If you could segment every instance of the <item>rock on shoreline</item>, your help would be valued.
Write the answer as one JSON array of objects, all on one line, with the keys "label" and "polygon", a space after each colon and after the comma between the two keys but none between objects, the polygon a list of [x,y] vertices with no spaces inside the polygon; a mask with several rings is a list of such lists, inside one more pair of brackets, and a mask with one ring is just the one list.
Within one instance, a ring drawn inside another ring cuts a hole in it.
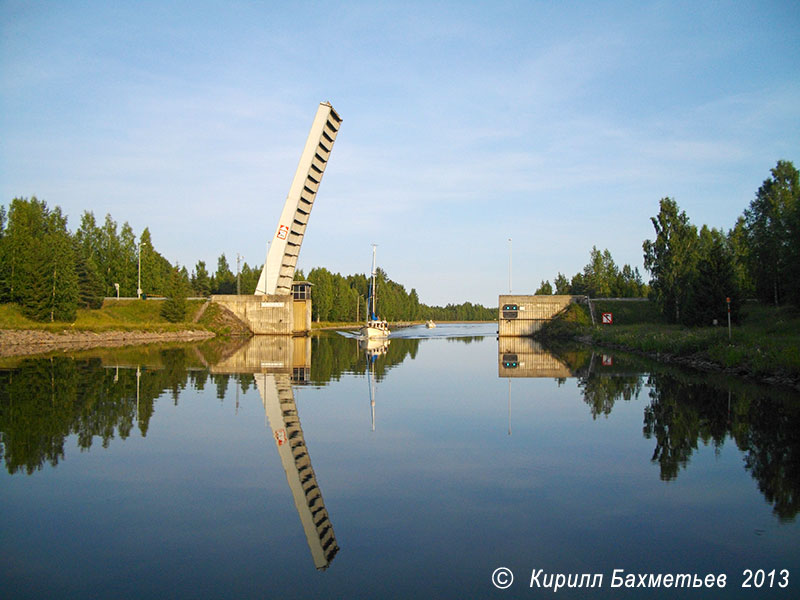
[{"label": "rock on shoreline", "polygon": [[45,353],[57,350],[76,350],[103,347],[114,347],[165,342],[182,341],[188,342],[199,341],[213,337],[214,333],[204,330],[192,330],[159,332],[137,331],[106,331],[102,332],[80,331],[66,331],[58,333],[39,330],[0,330],[0,357],[28,355]]}]

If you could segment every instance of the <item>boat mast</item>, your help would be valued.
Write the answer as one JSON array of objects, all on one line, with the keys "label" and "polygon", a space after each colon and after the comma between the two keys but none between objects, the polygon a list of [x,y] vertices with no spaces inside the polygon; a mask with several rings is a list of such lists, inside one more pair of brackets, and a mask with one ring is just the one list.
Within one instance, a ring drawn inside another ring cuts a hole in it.
[{"label": "boat mast", "polygon": [[372,244],[373,250],[372,273],[371,272],[372,279],[370,291],[371,305],[371,320],[377,320],[376,311],[376,291],[375,287],[376,281],[376,250],[377,244]]}]

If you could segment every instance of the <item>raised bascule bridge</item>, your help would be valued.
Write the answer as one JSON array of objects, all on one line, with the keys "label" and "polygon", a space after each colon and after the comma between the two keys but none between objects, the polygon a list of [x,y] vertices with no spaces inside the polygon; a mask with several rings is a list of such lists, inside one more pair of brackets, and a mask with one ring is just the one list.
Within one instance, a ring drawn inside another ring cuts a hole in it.
[{"label": "raised bascule bridge", "polygon": [[254,295],[213,295],[210,299],[231,311],[257,335],[304,335],[311,331],[311,285],[307,282],[295,282],[294,277],[298,258],[312,208],[342,120],[330,104],[325,102],[319,105],[274,234],[270,242],[266,260]]}]

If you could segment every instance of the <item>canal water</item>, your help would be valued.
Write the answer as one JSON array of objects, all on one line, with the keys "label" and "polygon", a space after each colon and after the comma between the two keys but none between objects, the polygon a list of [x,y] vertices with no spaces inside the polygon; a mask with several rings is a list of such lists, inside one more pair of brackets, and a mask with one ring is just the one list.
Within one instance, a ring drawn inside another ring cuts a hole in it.
[{"label": "canal water", "polygon": [[188,346],[134,348],[43,358],[4,359],[0,369],[0,583],[6,598],[527,598],[557,594],[569,598],[800,598],[800,398],[791,392],[654,364],[639,358],[578,347],[545,349],[525,340],[497,340],[495,324],[406,328],[386,344],[365,345],[335,332],[299,339],[269,338]]}]

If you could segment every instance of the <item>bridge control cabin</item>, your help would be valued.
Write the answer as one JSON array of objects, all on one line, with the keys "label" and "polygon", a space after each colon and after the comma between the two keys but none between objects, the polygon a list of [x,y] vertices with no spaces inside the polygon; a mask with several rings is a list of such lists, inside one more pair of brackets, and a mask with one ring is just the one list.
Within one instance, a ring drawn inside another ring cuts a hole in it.
[{"label": "bridge control cabin", "polygon": [[519,337],[530,336],[539,331],[544,323],[565,310],[569,304],[582,300],[582,296],[560,295],[499,295],[498,333],[500,337]]}]

